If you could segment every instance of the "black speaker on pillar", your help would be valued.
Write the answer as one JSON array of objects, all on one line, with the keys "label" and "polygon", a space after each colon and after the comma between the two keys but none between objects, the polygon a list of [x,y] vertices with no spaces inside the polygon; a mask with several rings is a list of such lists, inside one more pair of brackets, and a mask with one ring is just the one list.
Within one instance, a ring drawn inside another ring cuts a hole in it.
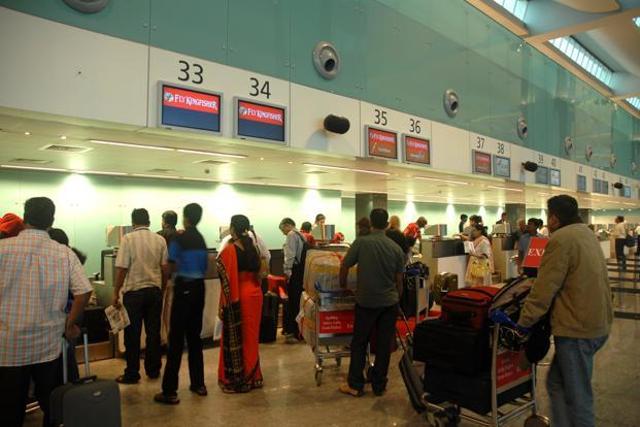
[{"label": "black speaker on pillar", "polygon": [[613,187],[616,189],[623,189],[624,186],[623,183],[619,182],[617,182],[613,184]]},{"label": "black speaker on pillar", "polygon": [[538,168],[538,166],[535,162],[527,161],[522,164],[524,169],[527,171],[532,172],[536,172]]},{"label": "black speaker on pillar", "polygon": [[324,129],[331,132],[339,134],[345,134],[350,128],[350,122],[348,118],[331,114],[326,116],[324,120]]}]

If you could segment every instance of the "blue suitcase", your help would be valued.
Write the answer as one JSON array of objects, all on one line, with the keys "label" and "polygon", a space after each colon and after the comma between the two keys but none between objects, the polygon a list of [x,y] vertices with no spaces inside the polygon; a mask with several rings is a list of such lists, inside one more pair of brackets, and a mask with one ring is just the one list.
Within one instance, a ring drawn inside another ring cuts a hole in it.
[{"label": "blue suitcase", "polygon": [[66,344],[66,339],[63,338],[63,385],[54,389],[50,397],[50,416],[51,424],[55,426],[74,427],[121,427],[121,415],[120,394],[118,384],[112,380],[98,380],[96,376],[91,376],[89,365],[88,339],[86,331],[83,335],[84,348],[85,376],[74,382],[67,382],[68,374]]}]

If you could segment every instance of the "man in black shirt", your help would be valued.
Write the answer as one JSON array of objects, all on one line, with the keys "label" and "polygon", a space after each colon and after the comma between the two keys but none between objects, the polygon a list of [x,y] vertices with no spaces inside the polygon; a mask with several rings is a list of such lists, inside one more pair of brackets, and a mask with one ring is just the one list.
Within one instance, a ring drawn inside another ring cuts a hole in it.
[{"label": "man in black shirt", "polygon": [[460,221],[458,227],[459,233],[463,233],[465,226],[466,223],[468,219],[468,215],[466,214],[462,214],[460,217]]},{"label": "man in black shirt", "polygon": [[171,210],[167,210],[162,215],[162,229],[157,234],[161,235],[165,240],[168,248],[171,241],[176,237],[177,233],[176,227],[178,219],[177,213]]}]

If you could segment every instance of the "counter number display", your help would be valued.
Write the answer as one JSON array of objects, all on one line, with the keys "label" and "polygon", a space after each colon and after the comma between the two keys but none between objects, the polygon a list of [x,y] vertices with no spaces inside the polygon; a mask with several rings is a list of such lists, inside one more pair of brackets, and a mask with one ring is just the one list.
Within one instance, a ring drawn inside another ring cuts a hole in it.
[{"label": "counter number display", "polygon": [[586,176],[582,175],[577,175],[577,191],[582,192],[587,192],[587,181]]},{"label": "counter number display", "polygon": [[536,184],[549,185],[549,169],[546,167],[542,166],[538,166],[538,168],[535,173],[535,182]]},{"label": "counter number display", "polygon": [[494,158],[494,175],[496,176],[511,179],[511,167],[510,158],[506,157],[499,156],[495,155]]},{"label": "counter number display", "polygon": [[246,138],[274,142],[286,143],[286,125],[287,113],[285,107],[245,100],[236,97],[235,102],[235,123],[234,136],[240,138]]},{"label": "counter number display", "polygon": [[220,133],[221,127],[221,118],[220,109],[222,94],[201,91],[164,83],[160,83],[161,104],[160,113],[160,122],[162,126],[200,130]]},{"label": "counter number display", "polygon": [[369,157],[383,158],[389,160],[398,160],[398,137],[397,133],[367,126],[365,129],[367,148],[367,153]]},{"label": "counter number display", "polygon": [[475,150],[473,150],[473,172],[476,173],[492,175],[492,158],[491,154]]},{"label": "counter number display", "polygon": [[407,135],[403,135],[403,145],[404,161],[407,163],[411,163],[423,165],[431,165],[431,147],[430,140]]},{"label": "counter number display", "polygon": [[561,186],[561,171],[557,169],[549,169],[549,184],[553,186]]}]

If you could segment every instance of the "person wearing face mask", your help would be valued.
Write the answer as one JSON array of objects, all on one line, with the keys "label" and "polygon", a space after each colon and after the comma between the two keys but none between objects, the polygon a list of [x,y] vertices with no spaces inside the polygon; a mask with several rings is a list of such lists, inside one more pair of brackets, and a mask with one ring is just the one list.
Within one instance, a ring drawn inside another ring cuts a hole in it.
[{"label": "person wearing face mask", "polygon": [[595,354],[605,343],[610,332],[613,316],[606,260],[593,233],[579,218],[577,200],[567,195],[560,195],[548,199],[548,226],[552,234],[544,253],[535,283],[523,306],[518,322],[521,327],[529,329],[550,312],[551,332],[554,336],[555,353],[547,378],[547,388],[550,398],[552,413],[552,425],[560,427],[595,427],[591,381]]}]

